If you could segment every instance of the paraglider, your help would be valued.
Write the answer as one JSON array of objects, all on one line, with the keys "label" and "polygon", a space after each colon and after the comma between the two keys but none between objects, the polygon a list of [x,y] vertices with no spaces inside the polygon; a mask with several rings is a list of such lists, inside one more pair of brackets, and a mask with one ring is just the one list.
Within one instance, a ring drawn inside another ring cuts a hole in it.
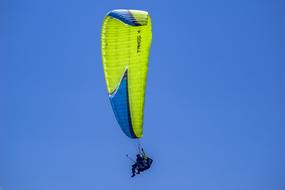
[{"label": "paraglider", "polygon": [[132,166],[132,176],[130,177],[134,177],[136,174],[140,174],[140,172],[142,172],[150,168],[151,164],[152,164],[153,160],[146,155],[143,149],[144,148],[139,149],[140,153],[135,156],[137,157],[135,162]]},{"label": "paraglider", "polygon": [[[147,11],[133,10],[124,10],[123,9],[110,11],[105,17],[103,23],[101,35],[101,48],[104,72],[109,97],[115,117],[121,129],[125,135],[132,139],[142,139],[143,133],[144,106],[146,82],[148,67],[148,61],[152,37],[152,26],[150,17]],[[148,164],[146,168],[149,168],[151,164]],[[139,164],[133,168],[137,169]]]}]

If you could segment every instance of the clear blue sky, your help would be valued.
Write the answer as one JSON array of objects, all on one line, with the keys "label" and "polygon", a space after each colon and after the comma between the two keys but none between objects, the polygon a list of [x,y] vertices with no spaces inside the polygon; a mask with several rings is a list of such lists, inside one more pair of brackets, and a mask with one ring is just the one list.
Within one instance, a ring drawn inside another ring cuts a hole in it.
[{"label": "clear blue sky", "polygon": [[[158,189],[171,190],[285,190],[285,85],[285,2],[281,0],[239,0],[235,1],[221,0],[203,0],[199,1],[181,0],[162,1],[146,0],[101,0],[45,0],[1,0],[0,5],[0,171],[0,190],[111,190],[115,189],[132,190]],[[142,142],[149,155],[153,157],[154,163],[150,170],[135,178],[130,178],[130,161],[125,157],[126,153],[135,155],[135,143],[123,135],[117,124],[108,99],[102,67],[100,47],[100,35],[103,18],[108,11],[119,8],[147,10],[151,14],[153,23],[153,41],[149,63],[149,71],[146,97],[144,135]]]}]

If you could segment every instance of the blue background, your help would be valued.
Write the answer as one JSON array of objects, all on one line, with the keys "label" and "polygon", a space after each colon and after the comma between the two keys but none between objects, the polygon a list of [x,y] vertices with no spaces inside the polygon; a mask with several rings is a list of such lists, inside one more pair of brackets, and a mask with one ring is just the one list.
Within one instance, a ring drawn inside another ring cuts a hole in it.
[{"label": "blue background", "polygon": [[[0,5],[0,86],[0,190],[25,190],[130,189],[143,190],[148,189],[239,190],[285,190],[285,184],[285,116],[285,52],[285,3],[281,0],[241,0],[237,1],[219,0],[203,0],[199,1],[181,0],[164,1],[142,0],[138,1],[98,0],[50,0],[46,1],[32,0],[1,0]],[[142,142],[147,152],[154,160],[153,168],[134,178],[130,178],[130,160],[126,159],[125,154],[135,155],[136,142],[127,138],[119,128],[109,102],[102,68],[100,46],[100,36],[102,21],[108,11],[119,8],[147,10],[151,14],[153,23],[153,42],[151,50],[145,109],[145,128]]]}]

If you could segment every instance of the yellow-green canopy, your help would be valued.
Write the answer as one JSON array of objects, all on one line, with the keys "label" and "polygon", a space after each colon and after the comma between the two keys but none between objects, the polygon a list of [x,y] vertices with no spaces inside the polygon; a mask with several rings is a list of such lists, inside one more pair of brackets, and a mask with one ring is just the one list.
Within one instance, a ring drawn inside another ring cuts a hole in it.
[{"label": "yellow-green canopy", "polygon": [[132,10],[113,10],[105,16],[102,28],[101,41],[102,55],[104,71],[109,96],[115,116],[120,126],[126,135],[132,138],[141,138],[143,134],[144,100],[145,96],[146,81],[148,66],[148,60],[152,37],[151,26],[151,20],[149,15],[146,11]]}]

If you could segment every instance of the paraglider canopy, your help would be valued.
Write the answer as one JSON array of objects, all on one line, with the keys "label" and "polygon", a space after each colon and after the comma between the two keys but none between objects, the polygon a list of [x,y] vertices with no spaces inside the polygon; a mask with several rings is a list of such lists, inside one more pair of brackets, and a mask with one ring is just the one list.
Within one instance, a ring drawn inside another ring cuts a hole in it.
[{"label": "paraglider canopy", "polygon": [[101,39],[101,47],[104,71],[109,97],[114,113],[121,129],[129,138],[141,138],[143,134],[144,103],[149,52],[151,44],[152,35],[151,28],[151,21],[148,12],[136,10],[120,10],[112,10],[105,16],[102,28]]}]

